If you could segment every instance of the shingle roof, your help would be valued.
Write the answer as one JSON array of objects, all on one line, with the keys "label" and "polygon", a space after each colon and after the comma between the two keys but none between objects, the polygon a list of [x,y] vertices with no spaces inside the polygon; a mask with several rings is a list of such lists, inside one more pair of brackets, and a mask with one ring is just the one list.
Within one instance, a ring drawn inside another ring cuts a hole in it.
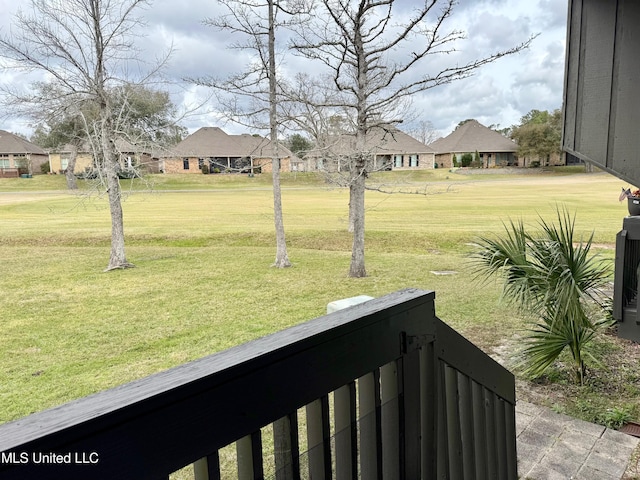
[{"label": "shingle roof", "polygon": [[[229,135],[217,127],[203,127],[190,135],[172,149],[170,153],[164,156],[195,157],[270,157],[272,153],[270,140],[264,137],[247,134],[235,135]],[[291,157],[291,152],[280,144],[280,153]]]},{"label": "shingle roof", "polygon": [[5,154],[37,154],[46,155],[47,153],[44,149],[18,136],[3,130],[0,130],[0,153]]},{"label": "shingle roof", "polygon": [[[118,152],[123,153],[147,153],[150,149],[149,147],[141,145],[135,145],[126,140],[118,137],[115,141],[115,146]],[[73,149],[73,144],[67,143],[51,150],[52,152],[59,153],[70,153]],[[92,147],[88,142],[84,142],[81,146],[78,147],[78,151],[84,153],[92,153]]]},{"label": "shingle roof", "polygon": [[[419,141],[407,134],[395,128],[374,128],[367,134],[365,148],[368,153],[379,155],[404,154],[414,154],[435,153],[432,148]],[[355,144],[355,135],[350,135],[344,134],[333,142],[326,142],[330,144],[328,149],[335,154],[349,155],[355,153],[356,149]],[[315,154],[312,150],[311,155]],[[327,149],[321,149],[322,152]]]},{"label": "shingle roof", "polygon": [[476,151],[481,152],[516,152],[518,147],[515,142],[499,133],[484,126],[475,120],[470,120],[459,127],[447,136],[432,142],[429,146],[438,153],[471,153]]},{"label": "shingle roof", "polygon": [[367,137],[367,144],[371,150],[378,154],[409,154],[434,153],[433,149],[407,134],[397,129],[391,129],[386,131],[382,129],[373,129]]}]

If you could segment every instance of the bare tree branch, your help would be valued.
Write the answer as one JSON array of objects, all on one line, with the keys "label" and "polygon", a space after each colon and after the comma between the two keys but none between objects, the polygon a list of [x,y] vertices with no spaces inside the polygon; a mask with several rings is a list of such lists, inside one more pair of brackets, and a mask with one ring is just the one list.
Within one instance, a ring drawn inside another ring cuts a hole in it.
[{"label": "bare tree branch", "polygon": [[[350,223],[353,227],[354,236],[350,276],[358,277],[366,275],[364,260],[364,202],[365,180],[370,169],[378,167],[367,137],[380,130],[390,133],[395,125],[402,121],[411,97],[416,94],[472,75],[476,70],[505,56],[514,54],[528,47],[534,37],[528,38],[515,47],[500,51],[460,64],[456,63],[436,69],[432,74],[426,68],[430,58],[446,56],[456,51],[456,44],[465,37],[463,32],[447,27],[457,0],[426,0],[414,10],[413,15],[402,24],[393,24],[394,0],[320,0],[313,27],[295,31],[297,35],[290,47],[303,57],[325,66],[336,95],[311,93],[297,84],[290,90],[292,102],[309,101],[314,103],[314,108],[292,108],[291,124],[303,127],[306,122],[309,133],[314,132],[319,149],[326,149],[331,133],[316,132],[327,124],[319,120],[323,111],[335,112],[341,110],[354,126],[352,132],[356,149],[349,155]],[[328,82],[316,82],[315,86],[329,90]],[[423,73],[415,72],[419,65]]]}]

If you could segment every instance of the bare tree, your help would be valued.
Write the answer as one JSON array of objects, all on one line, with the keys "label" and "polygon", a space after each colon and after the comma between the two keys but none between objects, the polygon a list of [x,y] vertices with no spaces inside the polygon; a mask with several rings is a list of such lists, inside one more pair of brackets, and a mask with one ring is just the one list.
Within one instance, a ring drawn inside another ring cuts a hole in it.
[{"label": "bare tree", "polygon": [[[350,190],[350,214],[354,227],[351,263],[349,273],[351,277],[366,277],[365,260],[365,183],[371,158],[367,153],[367,136],[375,127],[384,129],[402,122],[404,109],[411,95],[470,76],[475,70],[504,56],[518,52],[529,45],[531,38],[519,45],[462,64],[454,63],[448,66],[437,66],[434,73],[422,73],[429,65],[428,60],[454,52],[456,42],[464,38],[464,33],[455,29],[447,30],[447,20],[453,13],[456,0],[427,0],[415,8],[410,18],[399,24],[394,20],[401,17],[393,12],[394,0],[319,0],[319,13],[313,16],[317,24],[309,28],[296,30],[298,36],[292,46],[299,54],[324,66],[331,76],[337,100],[325,106],[346,109],[354,123],[353,133],[357,153],[351,157],[349,186]],[[416,71],[416,66],[421,66],[421,74]]]},{"label": "bare tree", "polygon": [[[111,252],[107,270],[133,267],[126,259],[123,215],[119,177],[119,157],[116,146],[118,112],[115,108],[112,95],[113,89],[128,82],[131,71],[139,69],[144,65],[134,43],[134,36],[141,23],[134,12],[149,2],[145,0],[31,0],[30,12],[18,11],[8,34],[0,36],[0,54],[14,66],[28,72],[41,72],[59,95],[57,99],[44,98],[35,91],[5,91],[11,101],[37,108],[57,100],[62,105],[65,98],[76,98],[95,107],[96,117],[86,127],[87,138],[93,141],[95,159],[105,183],[111,213]],[[153,73],[161,63],[148,70]]]},{"label": "bare tree", "polygon": [[278,136],[278,89],[276,43],[276,30],[282,27],[290,27],[299,23],[301,16],[306,8],[304,2],[268,0],[218,0],[225,8],[227,13],[216,18],[206,20],[206,23],[221,29],[240,34],[244,37],[244,43],[233,44],[232,48],[248,50],[256,57],[245,71],[222,80],[216,79],[195,79],[196,83],[214,88],[221,93],[218,100],[226,116],[236,122],[252,128],[268,128],[272,150],[272,172],[274,215],[274,221],[276,236],[276,256],[273,266],[283,268],[291,266],[287,251],[282,208],[282,200],[280,176],[280,144]]},{"label": "bare tree", "polygon": [[433,142],[438,138],[438,133],[435,129],[431,121],[427,120],[420,120],[411,128],[406,132],[410,135],[426,145],[428,145]]}]

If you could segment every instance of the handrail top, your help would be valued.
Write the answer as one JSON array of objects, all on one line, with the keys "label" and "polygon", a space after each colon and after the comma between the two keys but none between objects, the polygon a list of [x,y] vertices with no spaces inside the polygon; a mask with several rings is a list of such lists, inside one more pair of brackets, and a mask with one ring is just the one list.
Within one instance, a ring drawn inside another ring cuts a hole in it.
[{"label": "handrail top", "polygon": [[[251,369],[251,364],[266,356],[285,358],[291,348],[322,343],[333,337],[364,328],[382,319],[377,314],[383,311],[394,315],[411,308],[434,302],[436,292],[409,288],[328,314],[251,341],[131,382],[121,385],[0,425],[0,453],[62,429],[77,426],[90,420],[115,414],[134,417],[136,413],[136,407],[144,403],[146,409],[160,406],[175,399],[197,393],[199,382],[217,375],[220,382],[239,372]],[[162,393],[162,399],[157,398]]]}]

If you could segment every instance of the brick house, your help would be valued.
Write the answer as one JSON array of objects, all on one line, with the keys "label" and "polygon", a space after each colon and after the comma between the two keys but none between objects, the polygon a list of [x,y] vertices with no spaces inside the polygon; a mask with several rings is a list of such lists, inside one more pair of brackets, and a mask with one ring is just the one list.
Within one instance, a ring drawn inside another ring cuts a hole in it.
[{"label": "brick house", "polygon": [[[118,139],[115,143],[120,159],[121,168],[124,170],[135,168],[148,173],[159,173],[157,155],[149,153],[147,148],[135,145],[123,139]],[[66,171],[73,149],[72,145],[67,144],[52,150],[49,155],[50,172],[54,173],[63,173]],[[94,169],[94,155],[89,146],[87,144],[78,150],[75,164],[74,173],[78,174],[87,173]]]},{"label": "brick house", "polygon": [[[203,167],[210,172],[272,172],[272,145],[269,139],[258,135],[243,134],[239,135],[229,135],[217,127],[203,127],[187,137],[168,152],[161,155],[159,168],[162,173],[202,173]],[[281,171],[286,172],[291,171],[291,166],[294,155],[281,144],[278,149],[280,153]]]},{"label": "brick house", "polygon": [[40,147],[18,136],[0,129],[0,177],[18,177],[20,173],[27,174],[34,174],[41,173],[40,165],[48,162],[49,158],[48,153]]},{"label": "brick house", "polygon": [[[434,168],[435,152],[428,146],[396,128],[390,127],[384,129],[380,128],[372,129],[367,135],[365,146],[366,154],[372,158],[374,163],[369,169],[374,170],[403,170],[426,169]],[[327,170],[342,170],[342,162],[357,152],[355,144],[355,135],[349,134],[344,134],[325,141],[327,148],[317,148],[309,152],[301,162],[297,169],[306,171]]]},{"label": "brick house", "polygon": [[449,168],[454,167],[454,160],[460,161],[463,155],[468,153],[474,155],[478,152],[483,168],[498,166],[505,166],[518,165],[517,151],[519,146],[512,140],[497,132],[486,127],[475,120],[470,120],[457,128],[450,134],[433,142],[429,145],[435,152],[435,161],[440,167]]}]

